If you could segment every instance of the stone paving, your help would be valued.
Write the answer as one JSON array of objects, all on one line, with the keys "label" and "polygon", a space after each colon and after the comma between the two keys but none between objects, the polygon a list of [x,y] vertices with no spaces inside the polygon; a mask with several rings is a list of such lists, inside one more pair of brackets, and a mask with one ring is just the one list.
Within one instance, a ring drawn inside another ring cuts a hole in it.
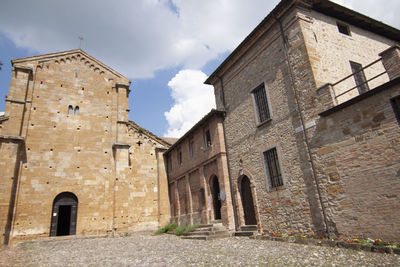
[{"label": "stone paving", "polygon": [[157,236],[147,233],[138,233],[128,237],[106,238],[78,238],[47,241],[38,241],[21,244],[15,247],[0,249],[0,266],[113,266],[400,266],[400,255],[376,253],[339,248],[331,248],[262,240],[257,240],[237,237],[217,239],[209,241],[191,240],[185,240],[172,235],[161,235]]}]

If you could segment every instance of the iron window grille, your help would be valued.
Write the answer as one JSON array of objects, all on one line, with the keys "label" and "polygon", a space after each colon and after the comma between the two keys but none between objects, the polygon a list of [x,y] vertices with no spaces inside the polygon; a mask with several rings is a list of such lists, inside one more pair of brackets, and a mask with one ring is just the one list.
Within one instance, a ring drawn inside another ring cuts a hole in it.
[{"label": "iron window grille", "polygon": [[394,113],[399,124],[400,124],[400,95],[396,97],[391,99],[391,102]]},{"label": "iron window grille", "polygon": [[283,181],[280,168],[277,152],[276,148],[273,148],[264,152],[263,153],[265,162],[268,172],[269,176],[269,180],[271,188],[275,188],[278,187],[283,186]]},{"label": "iron window grille", "polygon": [[263,85],[252,91],[256,107],[258,122],[262,123],[270,119],[271,118],[269,108],[267,97],[264,85]]}]

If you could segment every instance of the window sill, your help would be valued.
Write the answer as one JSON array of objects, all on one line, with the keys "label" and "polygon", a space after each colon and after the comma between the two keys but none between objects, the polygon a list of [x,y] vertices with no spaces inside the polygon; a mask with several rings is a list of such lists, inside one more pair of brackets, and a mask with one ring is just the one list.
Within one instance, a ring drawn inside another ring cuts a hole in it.
[{"label": "window sill", "polygon": [[271,186],[269,186],[269,192],[280,191],[285,190],[286,188],[286,186],[284,185],[280,186],[271,188]]},{"label": "window sill", "polygon": [[269,124],[272,120],[272,118],[268,118],[270,119],[264,121],[264,122],[259,123],[255,126],[258,128],[263,127],[265,125]]},{"label": "window sill", "polygon": [[201,149],[204,153],[205,152],[209,150],[214,146],[212,145],[209,146],[204,148],[205,147],[201,147]]}]

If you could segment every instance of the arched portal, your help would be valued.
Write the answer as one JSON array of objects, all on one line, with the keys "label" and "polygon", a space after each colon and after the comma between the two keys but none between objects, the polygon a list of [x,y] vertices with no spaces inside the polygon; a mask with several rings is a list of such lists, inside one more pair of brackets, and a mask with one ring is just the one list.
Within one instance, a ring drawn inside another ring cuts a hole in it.
[{"label": "arched portal", "polygon": [[218,220],[221,219],[221,208],[220,191],[219,184],[217,176],[213,176],[211,179],[210,184],[213,201],[214,215],[214,220]]},{"label": "arched portal", "polygon": [[245,225],[257,225],[257,221],[256,219],[254,205],[253,198],[251,190],[250,181],[248,177],[247,176],[243,176],[239,181],[239,189],[243,208]]},{"label": "arched portal", "polygon": [[50,236],[76,235],[76,224],[77,216],[78,200],[76,196],[72,193],[68,192],[64,192],[58,195],[57,195],[53,202],[53,206],[52,211]]}]

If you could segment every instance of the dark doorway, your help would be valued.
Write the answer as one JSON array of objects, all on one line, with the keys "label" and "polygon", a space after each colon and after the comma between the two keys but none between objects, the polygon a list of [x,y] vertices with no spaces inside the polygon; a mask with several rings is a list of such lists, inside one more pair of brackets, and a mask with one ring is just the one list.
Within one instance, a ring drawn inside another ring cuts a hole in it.
[{"label": "dark doorway", "polygon": [[247,176],[243,176],[239,184],[239,189],[241,197],[243,208],[244,215],[245,225],[257,225],[257,221],[256,219],[254,207],[252,194],[250,185],[250,181],[248,177]]},{"label": "dark doorway", "polygon": [[218,220],[221,219],[221,208],[220,191],[218,179],[215,175],[214,177],[212,177],[210,185],[211,187],[211,191],[213,199],[214,216],[214,220]]},{"label": "dark doorway", "polygon": [[68,235],[70,234],[70,230],[71,210],[71,205],[60,205],[59,208],[57,224],[57,236]]},{"label": "dark doorway", "polygon": [[76,196],[72,193],[68,192],[65,192],[60,194],[54,199],[52,211],[51,227],[50,232],[50,236],[54,236],[73,235],[76,233],[76,226],[77,214],[78,200]]}]

